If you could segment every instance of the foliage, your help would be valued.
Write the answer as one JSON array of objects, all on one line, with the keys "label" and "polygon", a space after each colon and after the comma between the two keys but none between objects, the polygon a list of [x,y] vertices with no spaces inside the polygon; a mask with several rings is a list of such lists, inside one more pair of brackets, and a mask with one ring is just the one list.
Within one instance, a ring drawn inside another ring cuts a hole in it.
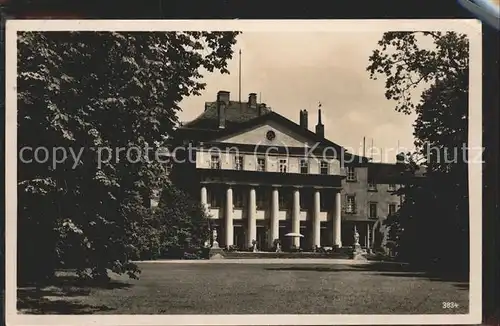
[{"label": "foliage", "polygon": [[[55,267],[61,265],[72,265],[93,278],[105,278],[108,269],[135,277],[137,268],[129,261],[150,248],[157,248],[160,237],[148,220],[152,212],[144,207],[151,189],[161,186],[165,181],[164,166],[155,153],[166,136],[171,134],[178,122],[179,102],[186,96],[199,95],[205,84],[201,82],[201,69],[227,73],[227,62],[232,56],[236,33],[230,32],[24,32],[18,34],[18,148],[47,148],[49,155],[49,161],[18,164],[18,264],[21,279],[35,276],[50,277]],[[33,151],[23,151],[24,159],[33,158]],[[52,164],[55,157],[60,160],[59,164]]]},{"label": "foliage", "polygon": [[[416,174],[419,165],[426,169],[426,177],[422,182],[407,185],[400,190],[398,194],[404,195],[404,202],[399,211],[387,221],[391,228],[391,238],[396,244],[398,254],[408,260],[426,264],[437,262],[449,268],[459,267],[464,269],[468,267],[469,213],[468,209],[467,150],[468,98],[469,64],[469,43],[466,36],[450,32],[391,32],[385,34],[379,42],[379,48],[373,51],[368,68],[371,78],[375,79],[382,74],[386,79],[386,98],[396,101],[396,110],[408,114],[414,111],[417,115],[414,125],[415,144],[417,149],[416,153],[404,153],[405,164],[409,174]],[[424,89],[418,102],[413,100],[412,96],[419,88]]]},{"label": "foliage", "polygon": [[199,257],[204,254],[205,243],[210,237],[210,228],[208,216],[201,204],[197,199],[182,191],[172,184],[167,184],[162,191],[158,211],[155,212],[156,228],[161,234],[160,238],[161,248],[160,246],[161,257],[166,258],[174,258],[179,259],[189,257]]}]

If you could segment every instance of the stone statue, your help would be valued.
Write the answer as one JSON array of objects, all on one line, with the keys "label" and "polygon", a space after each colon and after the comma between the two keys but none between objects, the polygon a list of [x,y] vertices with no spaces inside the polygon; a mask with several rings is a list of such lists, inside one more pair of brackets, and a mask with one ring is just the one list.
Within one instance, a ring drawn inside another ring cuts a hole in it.
[{"label": "stone statue", "polygon": [[357,230],[356,226],[354,226],[354,246],[353,250],[351,254],[352,257],[351,258],[355,260],[366,260],[365,253],[367,253],[363,251],[359,243],[359,234]]},{"label": "stone statue", "polygon": [[358,234],[357,229],[355,225],[354,227],[354,244],[356,247],[359,246],[359,232]]},{"label": "stone statue", "polygon": [[213,229],[213,232],[212,237],[213,241],[212,248],[219,248],[219,245],[217,241],[217,230],[215,229]]}]

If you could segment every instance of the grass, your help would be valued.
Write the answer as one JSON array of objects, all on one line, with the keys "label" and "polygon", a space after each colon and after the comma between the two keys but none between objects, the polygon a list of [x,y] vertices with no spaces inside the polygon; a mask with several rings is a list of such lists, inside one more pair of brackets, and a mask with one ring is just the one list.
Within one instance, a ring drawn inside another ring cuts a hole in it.
[{"label": "grass", "polygon": [[[468,313],[468,283],[450,278],[438,278],[408,270],[396,264],[378,263],[366,265],[332,264],[239,264],[226,262],[220,264],[204,263],[145,263],[140,265],[142,272],[140,280],[130,280],[124,276],[113,275],[111,283],[101,287],[77,284],[70,274],[61,274],[58,285],[42,287],[19,287],[18,292],[18,308],[22,313],[93,314],[248,314],[430,314]],[[442,309],[443,302],[457,302],[458,308]]]}]

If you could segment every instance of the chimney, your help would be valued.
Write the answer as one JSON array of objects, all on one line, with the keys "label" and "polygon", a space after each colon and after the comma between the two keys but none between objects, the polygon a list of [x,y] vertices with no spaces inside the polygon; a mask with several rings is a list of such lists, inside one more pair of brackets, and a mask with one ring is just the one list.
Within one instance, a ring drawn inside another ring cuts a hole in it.
[{"label": "chimney", "polygon": [[324,126],[321,121],[321,109],[318,109],[318,122],[316,126],[316,133],[319,137],[324,138]]},{"label": "chimney", "polygon": [[230,92],[220,90],[217,94],[217,102],[221,102],[221,101],[225,103],[227,108],[228,105],[229,107],[230,96]]},{"label": "chimney", "polygon": [[300,126],[305,129],[308,129],[308,113],[306,109],[300,111]]},{"label": "chimney", "polygon": [[257,94],[255,93],[250,93],[249,96],[248,102],[248,106],[251,108],[257,108]]},{"label": "chimney", "polygon": [[260,116],[265,112],[263,112],[266,107],[266,104],[264,103],[260,103],[258,106],[258,116]]},{"label": "chimney", "polygon": [[221,129],[225,128],[226,122],[226,110],[229,104],[230,93],[226,91],[219,91],[217,95],[217,106],[218,124]]}]

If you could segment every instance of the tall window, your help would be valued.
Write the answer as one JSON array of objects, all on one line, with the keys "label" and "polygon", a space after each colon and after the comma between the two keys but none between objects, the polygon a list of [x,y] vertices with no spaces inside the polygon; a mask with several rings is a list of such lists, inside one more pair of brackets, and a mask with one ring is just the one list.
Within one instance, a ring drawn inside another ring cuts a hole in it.
[{"label": "tall window", "polygon": [[208,192],[209,202],[211,207],[216,207],[214,208],[220,207],[220,197],[218,192],[213,190]]},{"label": "tall window", "polygon": [[377,191],[377,185],[373,180],[369,180],[368,183],[368,190],[371,191]]},{"label": "tall window", "polygon": [[396,184],[389,184],[388,187],[388,191],[396,191]]},{"label": "tall window", "polygon": [[285,159],[280,159],[279,162],[279,172],[284,173],[288,172],[287,171],[287,160]]},{"label": "tall window", "polygon": [[286,209],[287,203],[286,197],[287,197],[286,193],[285,193],[282,191],[280,191],[279,194],[278,199],[279,197],[279,208],[282,209]]},{"label": "tall window", "polygon": [[239,189],[235,189],[233,197],[233,203],[234,207],[238,208],[242,208],[243,206],[243,194],[241,190]]},{"label": "tall window", "polygon": [[266,171],[266,163],[265,158],[257,158],[257,170],[260,171]]},{"label": "tall window", "polygon": [[262,191],[256,191],[256,203],[257,209],[263,209],[265,206],[265,195],[264,191],[260,190]]},{"label": "tall window", "polygon": [[356,205],[355,196],[353,195],[347,195],[346,198],[346,213],[352,214],[356,213]]},{"label": "tall window", "polygon": [[321,161],[320,164],[320,174],[325,175],[329,174],[328,173],[328,162],[326,161]]},{"label": "tall window", "polygon": [[389,204],[389,216],[393,215],[396,211],[396,204]]},{"label": "tall window", "polygon": [[355,168],[353,167],[348,167],[346,168],[347,174],[347,181],[356,181],[356,175]]},{"label": "tall window", "polygon": [[234,157],[234,166],[235,170],[243,170],[243,156],[238,155]]},{"label": "tall window", "polygon": [[303,194],[301,193],[299,198],[300,208],[302,210],[307,210],[307,207],[308,209],[310,203],[310,199],[308,195],[307,194]]},{"label": "tall window", "polygon": [[300,159],[300,173],[305,174],[309,173],[308,166],[308,160],[304,158],[302,159]]},{"label": "tall window", "polygon": [[221,164],[219,155],[212,155],[211,158],[211,168],[214,169],[219,169],[221,168]]},{"label": "tall window", "polygon": [[377,217],[377,203],[375,202],[370,202],[369,205],[369,217],[373,219],[376,219]]},{"label": "tall window", "polygon": [[324,191],[320,191],[320,211],[326,211],[330,208],[329,207],[327,204],[327,193]]}]

